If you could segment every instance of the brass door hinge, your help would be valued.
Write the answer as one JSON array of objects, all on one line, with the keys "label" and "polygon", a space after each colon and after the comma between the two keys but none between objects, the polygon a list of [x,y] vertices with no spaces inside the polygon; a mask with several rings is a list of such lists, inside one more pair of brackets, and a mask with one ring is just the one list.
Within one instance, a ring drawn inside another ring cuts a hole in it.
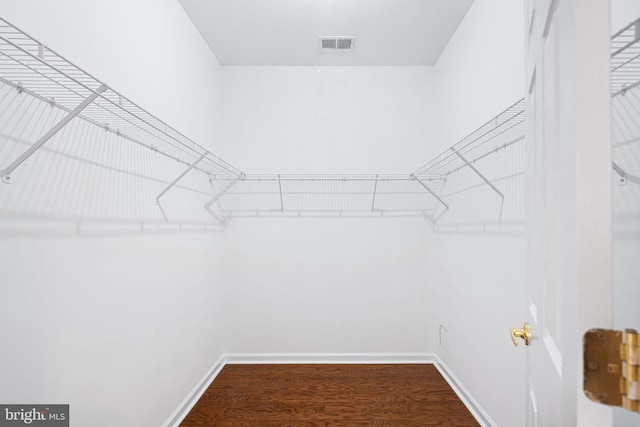
[{"label": "brass door hinge", "polygon": [[639,384],[638,386],[640,368],[639,364],[640,344],[639,334],[635,330],[629,329],[623,332],[614,330],[598,329],[592,329],[585,333],[583,340],[584,348],[584,391],[587,397],[596,402],[612,406],[620,406],[631,411],[640,412]]}]

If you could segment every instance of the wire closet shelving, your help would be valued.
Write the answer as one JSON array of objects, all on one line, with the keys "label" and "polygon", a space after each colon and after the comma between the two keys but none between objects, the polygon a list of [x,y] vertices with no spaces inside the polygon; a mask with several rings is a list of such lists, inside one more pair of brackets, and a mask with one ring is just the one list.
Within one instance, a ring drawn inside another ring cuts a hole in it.
[{"label": "wire closet shelving", "polygon": [[63,120],[37,141],[29,151],[2,170],[4,179],[8,180],[14,170],[74,117],[78,117],[126,139],[207,174],[229,174],[239,177],[243,175],[241,171],[208,151],[138,105],[32,37],[17,28],[4,19],[0,17],[0,82],[14,88],[20,93],[26,93],[68,113]]},{"label": "wire closet shelving", "polygon": [[[142,207],[126,210],[129,217],[167,221],[169,216],[160,203],[172,189],[188,190],[205,198],[202,204],[218,223],[225,224],[234,217],[261,216],[422,216],[435,223],[450,208],[445,191],[449,177],[461,169],[470,170],[503,200],[504,195],[495,183],[478,166],[485,158],[524,139],[524,101],[520,100],[413,173],[404,175],[380,174],[358,175],[249,175],[209,151],[101,81],[0,17],[0,132],[5,139],[0,141],[0,175],[5,184],[22,185],[17,175],[24,169],[45,169],[55,155],[84,162],[84,166],[102,168],[105,182],[96,184],[96,188],[79,191],[77,197],[93,193],[106,193],[108,183],[121,182],[123,188],[137,185],[132,178],[144,181],[145,190],[126,197],[159,208],[152,211]],[[32,206],[0,193],[0,205],[16,205],[15,212],[28,213]],[[93,207],[83,206],[82,213],[39,209],[46,214],[84,215],[102,209],[99,204]],[[69,172],[68,183],[93,180],[87,172]],[[74,138],[69,128],[81,122],[93,130],[74,130],[78,136],[75,145],[67,142]],[[109,153],[116,140],[120,150],[134,150],[100,159],[100,153]],[[85,135],[96,135],[95,129],[102,131],[101,142],[107,148],[95,148],[98,144]],[[207,186],[191,185],[193,175],[204,176]],[[32,188],[41,188],[50,181],[43,176],[40,182],[32,178]],[[150,155],[163,160],[162,166],[148,165]],[[114,198],[100,202],[105,206],[114,206]],[[128,179],[120,179],[115,172],[127,174]],[[57,113],[44,112],[46,108]]]},{"label": "wire closet shelving", "polygon": [[437,206],[433,195],[422,186],[419,181],[407,175],[378,174],[344,175],[329,175],[289,174],[287,175],[247,175],[241,180],[236,181],[219,195],[218,206],[222,212],[233,217],[254,216],[407,216],[432,214]]},{"label": "wire closet shelving", "polygon": [[611,41],[611,87],[612,97],[625,94],[628,91],[640,85],[640,17],[613,35]]},{"label": "wire closet shelving", "polygon": [[493,180],[482,172],[477,164],[493,154],[524,140],[525,122],[524,100],[521,99],[450,148],[411,174],[397,175],[388,174],[348,175],[247,175],[241,179],[225,177],[215,180],[218,191],[214,200],[226,218],[264,216],[422,216],[435,223],[450,208],[445,191],[448,178],[457,171],[466,168],[473,171],[476,177],[503,198],[503,194]]},{"label": "wire closet shelving", "polygon": [[[0,124],[3,141],[0,145],[0,176],[3,183],[38,190],[47,186],[53,179],[43,177],[50,164],[63,163],[68,170],[59,169],[59,173],[68,177],[56,179],[70,187],[93,184],[93,189],[78,188],[76,195],[85,201],[64,200],[69,209],[50,208],[5,192],[0,195],[0,209],[4,215],[8,211],[25,217],[34,213],[49,217],[169,222],[167,211],[160,202],[173,188],[182,188],[209,198],[213,196],[209,182],[210,177],[223,175],[240,179],[244,177],[243,172],[187,137],[148,111],[6,20],[0,17]],[[105,187],[114,183],[122,186],[120,200],[127,198],[128,206],[109,194]],[[184,185],[190,179],[184,179],[188,173],[199,176],[204,185]],[[32,197],[42,199],[49,191],[42,190],[42,194]],[[196,222],[206,225],[212,216]],[[86,172],[87,166],[95,168],[93,174]],[[140,208],[142,202],[154,208]],[[86,213],[102,210],[92,216]],[[69,165],[69,158],[77,163]],[[22,173],[26,169],[31,169],[30,173]],[[137,186],[139,191],[130,189]],[[58,158],[66,158],[66,163]]]}]

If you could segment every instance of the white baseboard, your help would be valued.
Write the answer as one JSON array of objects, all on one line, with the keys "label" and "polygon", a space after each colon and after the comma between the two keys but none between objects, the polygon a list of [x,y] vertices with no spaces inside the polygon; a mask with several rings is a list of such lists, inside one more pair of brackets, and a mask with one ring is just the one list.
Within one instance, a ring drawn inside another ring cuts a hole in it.
[{"label": "white baseboard", "polygon": [[436,355],[436,361],[434,365],[474,417],[481,425],[483,427],[497,427],[497,425],[488,414],[480,405],[476,399],[468,391],[440,358]]},{"label": "white baseboard", "polygon": [[178,427],[210,385],[225,365],[225,354],[223,354],[207,372],[204,376],[189,393],[178,406],[175,410],[162,425],[162,427]]},{"label": "white baseboard", "polygon": [[226,355],[225,360],[225,364],[387,364],[432,363],[436,362],[436,355],[429,353],[231,353]]},{"label": "white baseboard", "polygon": [[419,364],[433,364],[476,419],[484,427],[496,427],[495,423],[437,355],[430,353],[230,353],[222,355],[165,422],[161,427],[178,427],[218,374],[226,364]]}]

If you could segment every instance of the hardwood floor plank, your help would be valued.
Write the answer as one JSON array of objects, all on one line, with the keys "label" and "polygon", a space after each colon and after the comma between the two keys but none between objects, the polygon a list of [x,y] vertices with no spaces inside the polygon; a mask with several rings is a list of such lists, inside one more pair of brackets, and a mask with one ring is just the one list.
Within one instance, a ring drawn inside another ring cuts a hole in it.
[{"label": "hardwood floor plank", "polygon": [[259,427],[282,426],[402,426],[474,427],[479,425],[433,365],[421,364],[369,365],[287,365],[226,365],[182,423],[181,427],[227,426],[252,426]]}]

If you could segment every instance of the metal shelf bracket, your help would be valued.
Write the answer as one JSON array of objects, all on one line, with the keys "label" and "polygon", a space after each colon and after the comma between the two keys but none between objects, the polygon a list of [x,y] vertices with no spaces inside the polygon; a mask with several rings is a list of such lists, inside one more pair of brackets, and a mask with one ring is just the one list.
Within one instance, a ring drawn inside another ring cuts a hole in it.
[{"label": "metal shelf bracket", "polygon": [[419,178],[415,175],[413,174],[412,173],[411,178],[415,180],[445,207],[445,210],[449,210],[449,205],[441,198],[429,187]]},{"label": "metal shelf bracket", "polygon": [[284,207],[282,190],[281,177],[281,175],[278,175],[279,196],[280,198],[281,211],[284,212]]},{"label": "metal shelf bracket", "polygon": [[373,193],[371,210],[373,213],[375,207],[375,203],[377,191],[378,181],[379,175],[376,175],[375,180]]},{"label": "metal shelf bracket", "polygon": [[225,187],[216,194],[210,201],[205,204],[205,207],[207,210],[217,201],[225,194],[231,189],[240,178],[233,180]]},{"label": "metal shelf bracket", "polygon": [[186,170],[185,170],[161,192],[159,194],[156,198],[156,202],[159,202],[160,198],[165,194],[173,187],[190,171],[199,163],[210,153],[207,151],[188,166]]},{"label": "metal shelf bracket", "polygon": [[231,221],[231,215],[229,215],[225,217],[221,217],[208,207],[204,207],[209,213],[218,223],[220,225],[224,227]]},{"label": "metal shelf bracket", "polygon": [[103,84],[74,109],[70,112],[60,121],[37,141],[32,145],[20,156],[13,162],[3,170],[0,173],[3,183],[11,183],[11,173],[37,151],[74,118],[79,114],[106,90],[107,86]]},{"label": "metal shelf bracket", "polygon": [[451,147],[451,151],[453,151],[465,164],[467,166],[475,173],[488,185],[499,195],[501,199],[504,199],[504,194],[487,178],[471,163],[461,154],[455,149],[456,148]]},{"label": "metal shelf bracket", "polygon": [[627,184],[627,175],[625,171],[614,161],[612,164],[613,169],[619,176],[618,185],[623,186]]}]

